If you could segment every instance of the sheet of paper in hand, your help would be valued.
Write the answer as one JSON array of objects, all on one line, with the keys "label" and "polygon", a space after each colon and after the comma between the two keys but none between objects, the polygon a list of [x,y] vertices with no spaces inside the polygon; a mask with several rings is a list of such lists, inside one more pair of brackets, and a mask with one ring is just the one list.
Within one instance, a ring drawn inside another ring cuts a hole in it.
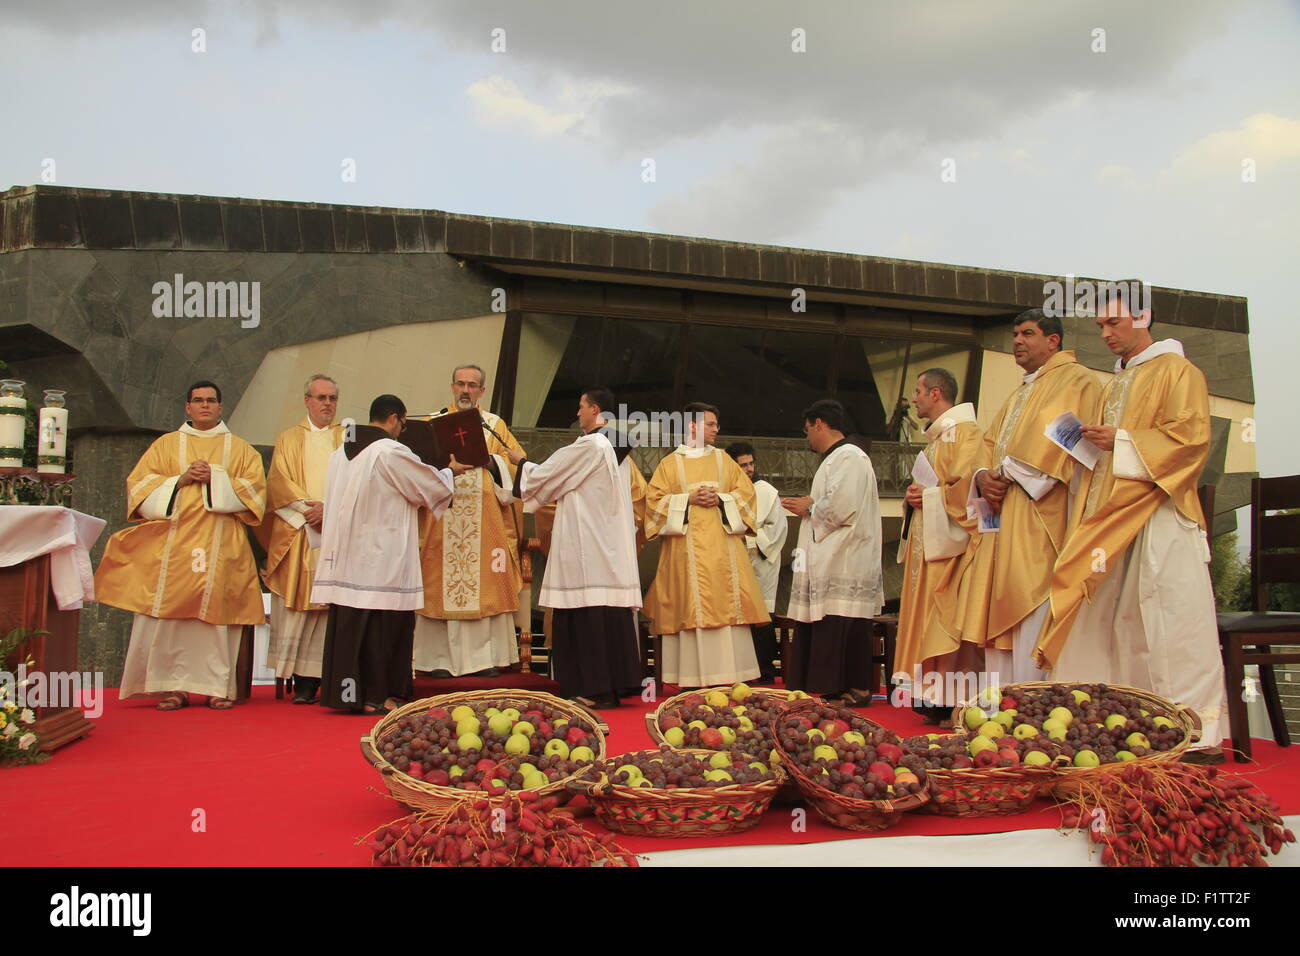
[{"label": "sheet of paper in hand", "polygon": [[1064,412],[1046,426],[1044,432],[1045,436],[1090,470],[1094,468],[1101,455],[1101,450],[1081,435],[1082,422],[1072,412]]},{"label": "sheet of paper in hand", "polygon": [[987,500],[978,497],[974,502],[979,522],[978,529],[980,533],[991,533],[1000,531],[1000,514],[994,514]]},{"label": "sheet of paper in hand", "polygon": [[912,478],[914,482],[924,488],[934,487],[939,484],[939,479],[930,462],[924,452],[919,452],[911,471]]}]

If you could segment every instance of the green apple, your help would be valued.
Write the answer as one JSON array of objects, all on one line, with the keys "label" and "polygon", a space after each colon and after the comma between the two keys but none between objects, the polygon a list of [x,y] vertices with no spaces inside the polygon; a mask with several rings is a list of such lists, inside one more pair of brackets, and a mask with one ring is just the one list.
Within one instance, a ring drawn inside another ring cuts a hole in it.
[{"label": "green apple", "polygon": [[982,708],[974,707],[969,707],[964,711],[963,720],[967,728],[971,730],[977,730],[981,725],[987,721],[987,716]]},{"label": "green apple", "polygon": [[774,748],[769,752],[768,762],[770,766],[775,766],[779,765],[781,761],[777,750]]},{"label": "green apple", "polygon": [[1080,750],[1074,755],[1073,764],[1076,767],[1097,767],[1101,761],[1095,751],[1089,750]]},{"label": "green apple", "polygon": [[999,723],[1007,732],[1012,729],[1015,717],[1015,713],[1011,711],[1001,711],[993,717],[993,721]]},{"label": "green apple", "polygon": [[1022,763],[1027,766],[1037,766],[1049,764],[1052,760],[1047,754],[1041,751],[1035,750],[1025,754]]},{"label": "green apple", "polygon": [[459,705],[452,710],[450,715],[452,719],[458,722],[467,718],[473,718],[477,720],[477,716],[474,710],[466,705]]},{"label": "green apple", "polygon": [[687,727],[702,730],[708,729],[708,725],[703,721],[698,719],[690,721],[687,725]]},{"label": "green apple", "polygon": [[1075,689],[1070,692],[1077,704],[1078,703],[1090,702],[1092,699],[1088,693],[1077,689]]},{"label": "green apple", "polygon": [[1173,721],[1164,716],[1158,716],[1153,719],[1154,726],[1164,728],[1173,727],[1174,725]]},{"label": "green apple", "polygon": [[480,737],[475,733],[466,733],[459,736],[457,741],[458,747],[461,752],[472,750],[481,751],[483,747],[483,743]]},{"label": "green apple", "polygon": [[746,731],[753,730],[754,726],[752,720],[746,716],[741,715],[738,719],[739,723],[741,729]]},{"label": "green apple", "polygon": [[813,752],[813,759],[816,760],[824,759],[832,761],[838,761],[839,757],[834,748],[828,745],[823,744],[817,746]]},{"label": "green apple", "polygon": [[1042,725],[1043,732],[1050,734],[1052,731],[1059,730],[1063,732],[1067,730],[1067,724],[1053,717],[1044,721]]},{"label": "green apple", "polygon": [[929,743],[927,749],[942,749],[940,744],[934,743]]},{"label": "green apple", "polygon": [[745,714],[748,708],[744,705],[738,705],[730,709],[734,715],[739,716]]},{"label": "green apple", "polygon": [[465,773],[465,769],[457,765],[453,765],[448,770],[449,777],[459,777]]},{"label": "green apple", "polygon": [[531,742],[529,737],[519,734],[513,734],[507,740],[505,746],[506,753],[513,755],[521,755],[529,753],[531,746]]},{"label": "green apple", "polygon": [[1072,723],[1074,716],[1072,712],[1066,707],[1056,707],[1049,713],[1049,718],[1057,720],[1067,727]]},{"label": "green apple", "polygon": [[1149,716],[1150,716],[1149,711],[1148,711],[1144,709],[1140,709],[1140,715],[1144,717]]},{"label": "green apple", "polygon": [[664,737],[665,741],[675,748],[683,747],[685,742],[685,737],[684,733],[680,727],[673,727],[664,732]]},{"label": "green apple", "polygon": [[709,759],[709,765],[715,769],[726,769],[731,767],[733,761],[729,753],[719,752],[715,752]]},{"label": "green apple", "polygon": [[582,746],[573,749],[569,754],[569,760],[576,762],[590,762],[595,760],[595,754],[589,747]]},{"label": "green apple", "polygon": [[977,734],[988,738],[992,740],[998,740],[1007,734],[1007,727],[1000,722],[993,720],[984,723],[977,729]]},{"label": "green apple", "polygon": [[1039,733],[1038,729],[1031,724],[1026,723],[1022,723],[1015,726],[1012,735],[1017,739],[1028,739],[1034,737]]},{"label": "green apple", "polygon": [[509,717],[499,712],[489,717],[488,728],[491,733],[504,736],[510,734],[513,726],[513,722]]},{"label": "green apple", "polygon": [[458,720],[456,727],[456,732],[459,737],[468,734],[478,734],[481,728],[481,724],[478,718],[472,716]]},{"label": "green apple", "polygon": [[722,738],[724,746],[730,747],[735,742],[736,736],[734,728],[726,726],[721,726],[718,730]]},{"label": "green apple", "polygon": [[531,790],[539,789],[548,785],[551,781],[545,775],[539,771],[534,773],[525,775],[523,783],[524,789]]},{"label": "green apple", "polygon": [[809,742],[821,741],[825,739],[824,733],[818,729],[812,728],[807,731]]},{"label": "green apple", "polygon": [[1138,747],[1150,749],[1150,744],[1148,739],[1144,734],[1135,732],[1129,735],[1125,740],[1126,746],[1130,748]]},{"label": "green apple", "polygon": [[569,724],[569,719],[561,717],[556,719],[552,723],[553,728],[557,730],[561,727]]},{"label": "green apple", "polygon": [[983,688],[979,695],[979,700],[984,703],[992,705],[999,704],[1003,697],[1001,689],[993,686]]},{"label": "green apple", "polygon": [[1136,755],[1127,750],[1120,750],[1115,754],[1117,761],[1122,762],[1132,761],[1137,759]]},{"label": "green apple", "polygon": [[932,740],[938,739],[941,735],[937,733],[928,733],[925,735],[927,739]]},{"label": "green apple", "polygon": [[1120,714],[1111,714],[1106,718],[1104,726],[1108,730],[1113,730],[1124,727],[1128,721],[1127,716]]},{"label": "green apple", "polygon": [[853,743],[861,746],[865,746],[866,741],[864,736],[860,733],[855,731],[848,731],[841,735],[842,740],[847,743]]},{"label": "green apple", "polygon": [[735,779],[725,769],[714,769],[706,772],[703,776],[707,780],[718,780],[731,782]]},{"label": "green apple", "polygon": [[732,689],[730,695],[731,699],[739,702],[749,698],[753,693],[752,688],[742,682],[736,684]]},{"label": "green apple", "polygon": [[498,708],[494,707],[488,707],[484,712],[484,716],[488,718],[495,716],[501,712]]},{"label": "green apple", "polygon": [[635,786],[639,788],[654,788],[654,784],[649,780],[643,778],[636,782]]},{"label": "green apple", "polygon": [[969,741],[968,746],[968,752],[972,758],[984,750],[998,750],[997,745],[994,740],[986,736],[978,735]]},{"label": "green apple", "polygon": [[716,713],[714,708],[706,704],[702,704],[697,707],[698,710],[710,713]]},{"label": "green apple", "polygon": [[559,739],[552,739],[547,741],[544,747],[544,754],[548,756],[557,756],[562,760],[566,760],[570,758],[570,749],[566,741]]},{"label": "green apple", "polygon": [[531,722],[525,721],[518,721],[513,725],[512,732],[515,734],[522,734],[529,737],[536,733],[536,729]]},{"label": "green apple", "polygon": [[502,710],[501,713],[509,717],[512,723],[519,721],[521,714],[516,708],[510,707]]},{"label": "green apple", "polygon": [[625,764],[618,767],[614,772],[614,776],[616,777],[623,773],[627,773],[628,777],[628,784],[635,785],[636,781],[643,779],[643,775],[640,769],[634,764]]},{"label": "green apple", "polygon": [[810,695],[805,692],[799,690],[795,690],[790,695],[790,699],[810,699]]},{"label": "green apple", "polygon": [[731,703],[726,693],[719,690],[713,690],[708,693],[705,698],[705,703],[713,708],[726,707]]},{"label": "green apple", "polygon": [[748,764],[748,768],[753,769],[765,774],[768,773],[768,768],[765,764],[756,761]]}]

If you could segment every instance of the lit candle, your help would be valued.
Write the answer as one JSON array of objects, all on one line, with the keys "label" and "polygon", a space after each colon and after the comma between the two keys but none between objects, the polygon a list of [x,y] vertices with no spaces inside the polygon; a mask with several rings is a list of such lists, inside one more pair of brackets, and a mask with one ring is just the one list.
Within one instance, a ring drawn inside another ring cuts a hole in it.
[{"label": "lit candle", "polygon": [[22,391],[23,382],[15,380],[2,380],[0,384],[0,467],[22,468],[27,404]]},{"label": "lit candle", "polygon": [[64,406],[64,390],[45,390],[45,406],[39,411],[39,425],[37,439],[37,473],[58,474],[65,474],[68,411]]}]

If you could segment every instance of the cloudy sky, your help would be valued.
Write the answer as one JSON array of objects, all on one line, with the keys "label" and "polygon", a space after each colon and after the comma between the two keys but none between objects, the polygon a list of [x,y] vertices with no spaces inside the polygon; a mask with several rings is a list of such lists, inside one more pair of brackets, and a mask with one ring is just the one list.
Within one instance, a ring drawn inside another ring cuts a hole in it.
[{"label": "cloudy sky", "polygon": [[0,81],[6,91],[7,135],[0,143],[0,187],[39,182],[52,159],[55,181],[64,185],[406,207],[686,234],[1045,273],[1143,277],[1154,284],[1249,297],[1262,474],[1300,473],[1292,389],[1300,344],[1291,280],[1300,250],[1300,3],[1292,2],[922,0],[914,3],[621,0],[199,2],[43,2],[0,11]]}]

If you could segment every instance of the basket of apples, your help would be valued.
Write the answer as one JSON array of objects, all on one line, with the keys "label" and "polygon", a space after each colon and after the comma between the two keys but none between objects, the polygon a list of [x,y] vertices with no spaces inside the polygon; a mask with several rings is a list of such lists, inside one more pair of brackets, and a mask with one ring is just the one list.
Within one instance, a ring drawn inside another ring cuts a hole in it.
[{"label": "basket of apples", "polygon": [[568,800],[567,780],[584,767],[605,756],[605,736],[587,711],[568,701],[540,692],[495,689],[443,695],[410,703],[387,714],[360,741],[362,756],[378,770],[392,797],[413,810],[438,809],[465,799],[504,797],[513,791],[535,791],[541,796]]},{"label": "basket of apples", "polygon": [[[1070,791],[1072,779],[1120,771],[1126,763],[1136,761],[1144,763],[1177,761],[1201,735],[1201,722],[1194,710],[1141,689],[1117,684],[1027,682],[1001,687],[998,712],[991,719],[1012,723],[1012,736],[1043,734],[1058,746],[1064,758],[1052,790],[1059,795]],[[953,715],[969,730],[976,721],[988,721],[987,709],[968,705]]]},{"label": "basket of apples", "polygon": [[977,817],[1006,815],[1024,811],[1054,783],[1058,766],[1065,761],[1057,744],[1041,733],[1013,736],[1005,717],[1001,720],[983,720],[973,734],[932,734],[905,740],[902,745],[905,752],[899,763],[915,771],[927,770],[931,798],[922,811],[941,815]]},{"label": "basket of apples", "polygon": [[929,800],[928,771],[918,765],[914,769],[903,762],[905,751],[898,736],[844,707],[834,707],[817,700],[791,701],[785,710],[772,718],[775,749],[780,761],[805,799],[826,822],[845,829],[862,831],[881,830],[899,823],[903,813],[920,807]]},{"label": "basket of apples", "polygon": [[781,770],[742,752],[674,749],[664,742],[658,750],[645,750],[613,757],[584,768],[567,783],[570,791],[584,794],[601,823],[612,831],[625,834],[660,837],[682,837],[736,833],[755,827],[779,790],[785,774]]}]

